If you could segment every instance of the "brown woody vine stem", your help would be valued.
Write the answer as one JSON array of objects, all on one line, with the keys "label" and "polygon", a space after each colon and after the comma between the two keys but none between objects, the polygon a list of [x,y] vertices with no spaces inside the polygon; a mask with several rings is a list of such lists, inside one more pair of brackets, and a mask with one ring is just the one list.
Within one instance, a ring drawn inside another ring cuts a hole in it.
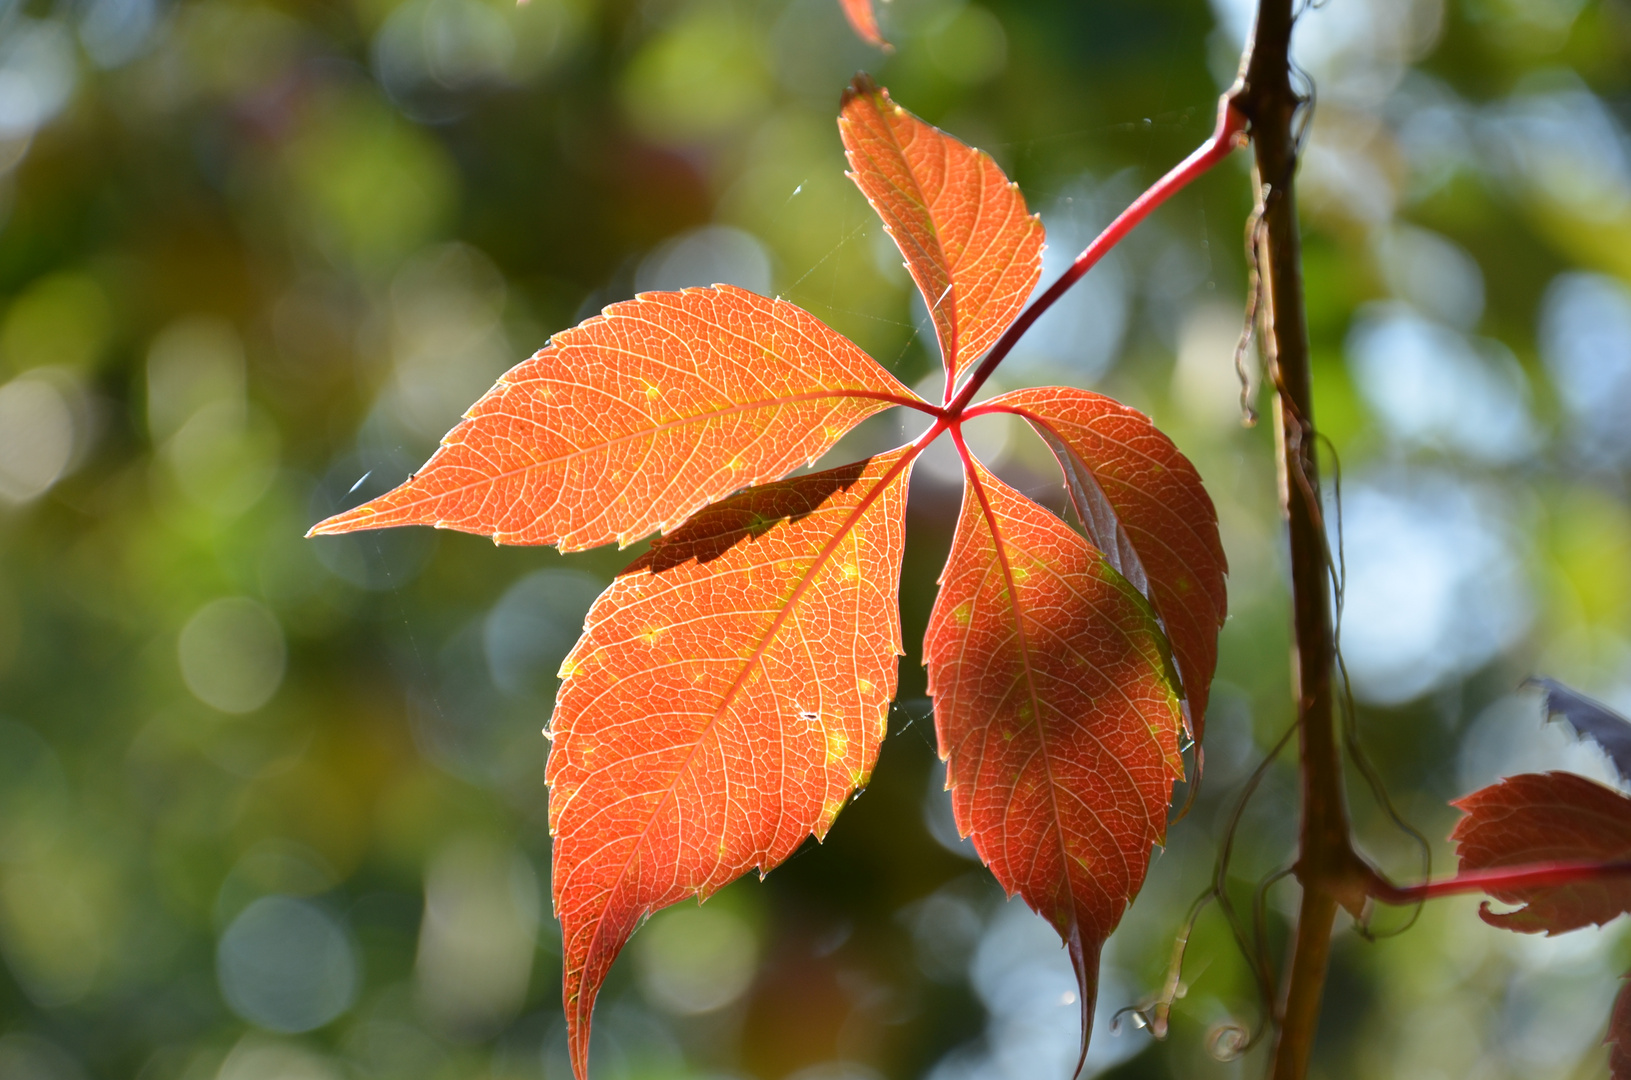
[{"label": "brown woody vine stem", "polygon": [[1301,908],[1276,1014],[1278,1022],[1271,1074],[1272,1080],[1301,1080],[1306,1074],[1317,1027],[1336,911],[1340,905],[1358,916],[1375,876],[1353,851],[1334,716],[1334,644],[1327,557],[1314,448],[1312,383],[1304,305],[1294,184],[1297,161],[1296,116],[1304,101],[1291,84],[1290,42],[1294,18],[1292,0],[1260,0],[1252,42],[1231,102],[1249,119],[1260,229],[1255,253],[1261,282],[1266,365],[1273,386],[1279,487],[1289,532],[1294,624],[1293,685],[1297,711],[1302,822],[1295,873],[1302,888]]},{"label": "brown woody vine stem", "polygon": [[1336,662],[1327,545],[1319,491],[1311,375],[1294,186],[1298,147],[1296,117],[1304,102],[1291,83],[1290,41],[1295,17],[1292,0],[1259,0],[1257,19],[1240,78],[1226,100],[1247,119],[1255,156],[1254,254],[1260,282],[1266,365],[1273,386],[1280,495],[1288,526],[1294,617],[1293,689],[1296,703],[1302,819],[1295,873],[1302,888],[1300,908],[1276,1011],[1276,1036],[1270,1073],[1272,1080],[1305,1080],[1313,1048],[1338,907],[1361,918],[1368,898],[1391,904],[1410,904],[1453,894],[1555,887],[1631,873],[1631,862],[1559,862],[1464,872],[1451,879],[1410,886],[1396,886],[1367,863],[1354,849],[1345,796],[1339,742],[1336,735],[1333,676]]}]

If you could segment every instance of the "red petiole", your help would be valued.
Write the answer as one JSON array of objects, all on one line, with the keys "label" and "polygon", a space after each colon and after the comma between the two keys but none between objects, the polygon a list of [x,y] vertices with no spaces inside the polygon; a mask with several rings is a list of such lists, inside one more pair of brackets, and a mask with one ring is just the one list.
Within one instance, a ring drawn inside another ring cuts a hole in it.
[{"label": "red petiole", "polygon": [[1239,145],[1247,122],[1245,116],[1225,97],[1220,103],[1217,126],[1209,139],[1142,194],[1084,249],[1065,273],[1023,311],[987,354],[954,397],[949,398],[944,408],[947,416],[960,419],[969,402],[1028,329],[1111,249],[1168,198],[1211,169]]},{"label": "red petiole", "polygon": [[1604,878],[1631,875],[1631,861],[1600,862],[1578,861],[1562,861],[1465,872],[1449,879],[1410,886],[1398,886],[1377,875],[1368,886],[1368,892],[1376,899],[1388,904],[1405,905],[1457,894],[1565,886]]}]

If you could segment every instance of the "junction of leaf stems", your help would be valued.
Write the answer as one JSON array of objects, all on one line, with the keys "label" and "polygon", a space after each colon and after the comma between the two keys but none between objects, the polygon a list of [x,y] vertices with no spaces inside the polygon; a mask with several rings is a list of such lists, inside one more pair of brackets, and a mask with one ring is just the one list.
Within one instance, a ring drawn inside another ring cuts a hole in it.
[{"label": "junction of leaf stems", "polygon": [[[1254,105],[1248,92],[1237,90],[1221,98],[1215,130],[1204,143],[1142,194],[1075,258],[1072,265],[1009,323],[959,385],[949,356],[946,390],[940,405],[880,390],[852,394],[912,408],[934,418],[930,427],[903,449],[851,509],[844,531],[860,519],[931,442],[949,431],[976,495],[985,504],[976,464],[963,439],[961,425],[966,419],[1000,412],[1025,414],[1020,407],[1002,402],[970,403],[1028,329],[1142,220],[1172,196],[1248,142],[1249,112]],[[1342,830],[1312,851],[1307,836],[1294,869],[1307,888],[1316,888],[1361,920],[1371,900],[1394,905],[1410,905],[1452,894],[1560,887],[1613,876],[1631,875],[1631,861],[1562,861],[1467,871],[1449,879],[1403,887],[1390,881],[1354,849],[1344,821]],[[1160,1035],[1178,984],[1187,929],[1178,939],[1165,992],[1151,1010],[1153,1030]],[[574,1034],[573,1065],[580,1074],[586,1069],[588,1020],[595,989],[576,1003],[581,1015],[581,1038]],[[1271,380],[1278,393],[1278,404],[1292,412],[1271,335],[1266,332]],[[776,625],[815,578],[807,575],[797,585]],[[314,527],[313,533],[379,526],[349,520],[343,528]],[[832,555],[838,542],[836,536],[821,547],[818,562]],[[799,719],[808,722],[819,719],[818,713],[799,707]],[[1273,304],[1265,313],[1266,329],[1273,326]],[[1090,1020],[1091,996],[1084,994],[1083,1005]],[[990,505],[983,509],[996,534]],[[1248,319],[1259,309],[1253,297]],[[1249,798],[1254,779],[1243,798]]]}]

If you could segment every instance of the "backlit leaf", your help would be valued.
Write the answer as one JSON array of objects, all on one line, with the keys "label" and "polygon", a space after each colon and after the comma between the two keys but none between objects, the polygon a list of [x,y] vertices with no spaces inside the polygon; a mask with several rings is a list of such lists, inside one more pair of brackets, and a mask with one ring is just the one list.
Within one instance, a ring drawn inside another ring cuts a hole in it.
[{"label": "backlit leaf", "polygon": [[318,523],[311,535],[420,523],[485,535],[506,544],[556,544],[565,552],[616,541],[625,545],[655,530],[669,531],[707,503],[749,485],[779,478],[820,456],[857,422],[913,395],[854,344],[793,304],[724,286],[642,295],[557,335],[547,347],[506,374],[445,437],[441,447],[417,474],[387,495]]},{"label": "backlit leaf", "polygon": [[[1450,834],[1458,846],[1462,871],[1561,861],[1614,861],[1631,859],[1631,799],[1592,780],[1567,772],[1515,775],[1453,802],[1467,814]],[[1494,912],[1486,902],[1479,913],[1487,923],[1520,932],[1555,934],[1609,921],[1631,909],[1631,878],[1617,875],[1558,887],[1488,890],[1491,896],[1506,904],[1525,905],[1511,912]]]},{"label": "backlit leaf", "polygon": [[839,0],[842,9],[851,26],[858,36],[870,44],[888,51],[892,51],[892,47],[882,36],[877,20],[872,0]]},{"label": "backlit leaf", "polygon": [[901,648],[897,598],[909,456],[898,450],[862,463],[756,488],[703,511],[628,568],[591,608],[584,636],[563,664],[548,767],[555,909],[563,930],[564,995],[573,1067],[585,1077],[592,1005],[613,960],[639,923],[653,911],[690,896],[706,897],[754,866],[765,872],[789,856],[808,835],[823,837],[841,808],[871,772],[884,731]]},{"label": "backlit leaf", "polygon": [[1073,505],[1088,534],[1111,562],[1149,598],[1160,615],[1173,648],[1195,738],[1200,740],[1217,653],[1217,640],[1227,612],[1226,559],[1219,535],[1215,509],[1193,465],[1146,416],[1109,398],[1082,390],[1043,386],[1001,395],[981,407],[1023,415],[1049,445],[1062,466]]},{"label": "backlit leaf", "polygon": [[968,475],[959,522],[923,647],[942,757],[946,758],[955,819],[1001,884],[1049,920],[1067,945],[1081,988],[1084,1055],[1095,999],[1099,951],[1145,878],[1152,846],[1163,841],[1173,782],[1184,774],[1178,743],[1182,717],[1163,638],[1148,602],[1079,533],[975,463]]},{"label": "backlit leaf", "polygon": [[1044,232],[1040,219],[1028,213],[1023,195],[990,157],[906,112],[863,74],[844,93],[839,124],[853,178],[901,250],[931,312],[948,375],[947,387],[990,347],[1019,314],[1039,278]]}]

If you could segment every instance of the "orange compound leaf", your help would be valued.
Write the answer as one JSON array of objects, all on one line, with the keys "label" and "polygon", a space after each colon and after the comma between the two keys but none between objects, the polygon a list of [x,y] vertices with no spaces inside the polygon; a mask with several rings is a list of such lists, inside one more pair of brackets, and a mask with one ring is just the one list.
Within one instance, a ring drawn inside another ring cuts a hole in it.
[{"label": "orange compound leaf", "polygon": [[[1604,1041],[1610,1048],[1611,1080],[1631,1080],[1631,982],[1621,987],[1611,1014],[1608,1034]],[[1622,977],[1622,982],[1631,978],[1629,974]]]},{"label": "orange compound leaf", "polygon": [[839,0],[840,5],[853,30],[864,41],[887,52],[893,52],[893,46],[883,38],[877,20],[872,0]]},{"label": "orange compound leaf", "polygon": [[[1468,815],[1458,823],[1449,838],[1457,844],[1462,872],[1538,863],[1577,861],[1618,861],[1631,859],[1631,799],[1608,787],[1570,772],[1515,775],[1453,802]],[[1519,932],[1557,934],[1608,921],[1631,910],[1631,877],[1609,876],[1562,886],[1487,890],[1501,903],[1524,905],[1510,912],[1493,912],[1486,901],[1479,913],[1486,923]]]},{"label": "orange compound leaf", "polygon": [[1084,1056],[1093,1014],[1099,951],[1144,881],[1153,845],[1163,842],[1173,783],[1184,775],[1178,741],[1183,719],[1162,633],[1147,602],[1079,533],[966,457],[968,473],[962,510],[923,647],[942,758],[946,758],[955,818],[1001,885],[1050,921],[1067,945],[1081,988]]},{"label": "orange compound leaf", "polygon": [[867,781],[885,731],[902,646],[897,602],[910,448],[863,462],[750,490],[699,513],[628,568],[592,606],[583,636],[563,664],[548,768],[555,910],[563,931],[564,999],[572,1064],[579,1080],[585,1077],[593,1003],[616,955],[639,924],[657,909],[689,897],[705,898],[752,867],[765,872],[790,855],[809,834],[821,839],[853,792]]},{"label": "orange compound leaf", "polygon": [[1072,504],[1090,537],[1119,571],[1137,586],[1155,606],[1172,644],[1194,739],[1201,739],[1210,685],[1217,662],[1217,641],[1227,613],[1226,557],[1220,540],[1215,509],[1193,465],[1146,416],[1107,397],[1072,388],[1044,387],[1004,394],[976,408],[975,412],[1005,411],[1024,416],[1053,451],[1062,468]]},{"label": "orange compound leaf", "polygon": [[948,400],[955,379],[992,346],[1022,310],[1040,276],[1044,230],[1039,218],[1028,213],[1023,195],[990,157],[901,109],[865,75],[859,75],[843,95],[839,125],[853,179],[874,208],[902,252],[932,314],[947,373]]},{"label": "orange compound leaf", "polygon": [[317,524],[309,536],[419,523],[484,535],[505,544],[553,544],[572,552],[616,540],[623,546],[654,531],[672,529],[709,502],[753,484],[779,478],[818,457],[859,421],[893,405],[922,402],[850,341],[795,305],[720,285],[677,292],[646,293],[558,335],[539,353],[513,369],[473,406],[420,471],[391,493]]}]

